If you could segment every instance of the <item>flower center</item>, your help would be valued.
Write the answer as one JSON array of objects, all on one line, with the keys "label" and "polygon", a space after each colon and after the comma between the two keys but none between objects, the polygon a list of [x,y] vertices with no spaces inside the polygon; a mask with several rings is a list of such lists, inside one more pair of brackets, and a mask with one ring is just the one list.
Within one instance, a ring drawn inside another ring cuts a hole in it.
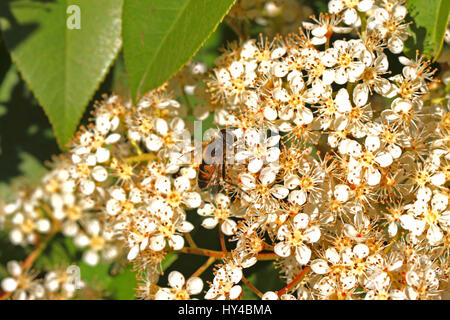
[{"label": "flower center", "polygon": [[168,147],[172,147],[175,143],[175,142],[171,133],[169,133],[163,137],[163,142],[164,146]]},{"label": "flower center", "polygon": [[95,151],[96,150],[104,145],[105,139],[104,137],[100,135],[96,135],[92,142],[92,147]]},{"label": "flower center", "polygon": [[424,170],[420,171],[419,170],[416,174],[416,178],[415,179],[416,183],[420,186],[423,186],[430,181],[430,176],[428,172]]},{"label": "flower center", "polygon": [[434,210],[428,210],[428,211],[425,215],[425,220],[428,224],[432,225],[433,224],[437,221],[438,215],[436,211]]},{"label": "flower center", "polygon": [[159,229],[160,233],[166,237],[172,236],[175,232],[175,230],[174,225],[170,222],[163,222],[159,227]]},{"label": "flower center", "polygon": [[373,154],[371,154],[373,153],[368,151],[363,154],[360,159],[361,163],[364,167],[372,167],[372,165],[374,161],[375,158]]},{"label": "flower center", "polygon": [[93,236],[91,239],[91,248],[97,251],[101,250],[104,247],[105,241],[102,236]]},{"label": "flower center", "polygon": [[290,241],[292,244],[292,245],[296,246],[303,243],[303,236],[301,232],[297,230],[292,233]]},{"label": "flower center", "polygon": [[31,233],[34,229],[34,224],[32,219],[26,219],[22,225],[21,224],[21,229],[23,233],[27,234]]},{"label": "flower center", "polygon": [[84,163],[80,163],[77,167],[77,171],[80,176],[84,177],[88,177],[90,174],[90,170],[88,165]]},{"label": "flower center", "polygon": [[348,68],[353,61],[353,57],[349,54],[344,52],[345,53],[341,53],[338,58],[338,64],[343,67],[346,68]]},{"label": "flower center", "polygon": [[224,220],[228,218],[229,214],[228,210],[225,208],[220,207],[222,206],[218,206],[215,211],[214,214],[216,218],[220,220]]},{"label": "flower center", "polygon": [[182,198],[179,192],[175,191],[171,191],[167,196],[167,199],[169,203],[172,207],[178,207],[181,203]]},{"label": "flower center", "polygon": [[175,294],[175,300],[189,300],[190,297],[186,290],[182,289],[183,290],[177,290]]},{"label": "flower center", "polygon": [[303,190],[307,191],[311,189],[314,185],[314,183],[311,177],[309,176],[305,176],[301,178],[300,179],[300,184]]},{"label": "flower center", "polygon": [[345,0],[345,5],[349,8],[353,8],[357,6],[359,2],[359,0]]},{"label": "flower center", "polygon": [[134,209],[134,205],[131,201],[127,200],[126,199],[123,203],[122,201],[122,211],[125,215],[129,215],[132,211]]},{"label": "flower center", "polygon": [[55,179],[53,179],[49,181],[45,187],[46,191],[50,193],[57,193],[59,189],[59,184],[57,180]]},{"label": "flower center", "polygon": [[388,130],[385,130],[383,133],[383,137],[387,143],[391,144],[395,143],[397,139],[397,135],[394,133]]},{"label": "flower center", "polygon": [[411,100],[414,96],[415,89],[413,87],[410,82],[405,80],[400,84],[400,88],[399,93],[401,96],[403,98]]},{"label": "flower center", "polygon": [[77,207],[71,207],[67,209],[67,215],[68,219],[72,221],[76,221],[80,219],[81,217],[81,209]]},{"label": "flower center", "polygon": [[153,128],[153,124],[151,120],[152,119],[147,118],[143,118],[139,120],[138,127],[138,131],[144,134],[149,133]]},{"label": "flower center", "polygon": [[125,163],[120,163],[117,161],[113,161],[111,165],[114,169],[115,167],[116,174],[119,180],[124,181],[129,181],[133,175],[133,166],[129,164]]}]

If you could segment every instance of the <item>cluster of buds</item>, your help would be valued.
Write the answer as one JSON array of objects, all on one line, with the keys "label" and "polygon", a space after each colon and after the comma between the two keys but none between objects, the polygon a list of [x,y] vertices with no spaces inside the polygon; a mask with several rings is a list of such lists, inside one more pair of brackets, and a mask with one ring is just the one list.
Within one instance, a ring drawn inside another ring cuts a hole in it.
[{"label": "cluster of buds", "polygon": [[[141,97],[136,104],[124,103],[116,96],[108,97],[96,107],[91,124],[78,132],[68,153],[56,162],[40,187],[4,207],[2,219],[14,244],[36,244],[42,235],[60,232],[73,239],[76,246],[85,247],[84,261],[92,265],[126,256],[139,272],[138,297],[145,299],[189,299],[204,292],[204,299],[240,299],[245,285],[264,299],[440,299],[449,295],[450,212],[448,208],[450,169],[450,118],[448,96],[437,103],[431,98],[434,72],[427,61],[418,55],[414,60],[401,55],[407,35],[406,8],[403,0],[331,0],[328,12],[305,23],[298,33],[273,39],[248,40],[225,51],[211,72],[205,72],[203,65],[191,63],[168,84]],[[159,285],[162,263],[169,253],[205,255],[209,260],[187,279],[177,270],[169,274],[168,285]],[[245,277],[246,269],[266,260],[274,260],[278,267],[272,276],[284,278],[287,286],[262,293]],[[194,130],[194,139],[184,118],[192,113],[203,120],[207,111],[213,111],[217,126],[202,150]],[[222,251],[198,247],[190,233],[195,227],[217,231]],[[189,94],[206,98],[198,114],[181,103]],[[200,275],[218,260],[212,280],[205,289]],[[24,289],[24,281],[4,280],[10,292]],[[202,216],[201,224],[193,226],[194,215]],[[394,66],[401,66],[400,73],[394,75]],[[196,86],[202,78],[205,84]]]}]

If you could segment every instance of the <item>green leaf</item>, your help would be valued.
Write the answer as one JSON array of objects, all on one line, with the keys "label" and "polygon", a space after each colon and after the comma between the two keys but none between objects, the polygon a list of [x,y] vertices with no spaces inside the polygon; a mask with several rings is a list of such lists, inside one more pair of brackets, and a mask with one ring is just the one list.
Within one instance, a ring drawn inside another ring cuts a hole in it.
[{"label": "green leaf", "polygon": [[126,101],[130,100],[131,96],[130,91],[129,80],[124,61],[123,54],[121,53],[116,60],[114,66],[112,70],[113,75],[112,82],[112,93],[119,95],[122,99],[122,101]]},{"label": "green leaf", "polygon": [[418,50],[422,53],[436,60],[441,52],[443,45],[445,31],[449,20],[450,8],[450,1],[446,0],[408,0],[407,5],[410,17],[415,21],[410,28],[413,34],[406,43],[406,51],[409,56],[415,56],[415,51]]},{"label": "green leaf", "polygon": [[125,62],[130,78],[131,91],[134,99],[152,89],[156,88],[164,83],[187,63],[206,40],[213,32],[231,7],[235,0],[142,0],[128,0],[124,2],[123,17],[123,37]]},{"label": "green leaf", "polygon": [[[44,109],[52,124],[60,146],[64,147],[70,139],[89,101],[103,79],[121,47],[121,13],[123,0],[56,0],[50,1],[14,0],[2,0],[0,7],[0,23],[5,41],[13,59],[22,76]],[[76,25],[76,11],[67,10],[72,5],[77,5],[79,9],[79,29],[68,28]]]},{"label": "green leaf", "polygon": [[178,258],[178,254],[174,253],[169,253],[162,262],[161,264],[162,266],[162,270],[164,271],[172,265]]},{"label": "green leaf", "polygon": [[127,300],[132,300],[134,299],[137,286],[137,271],[132,271],[132,267],[130,264],[125,271],[117,275],[113,276],[109,273],[110,265],[106,264],[100,264],[94,267],[88,265],[82,261],[77,264],[80,268],[80,272],[81,280],[85,281],[89,286],[100,287],[102,292],[103,290],[107,291],[108,298],[112,299]]}]

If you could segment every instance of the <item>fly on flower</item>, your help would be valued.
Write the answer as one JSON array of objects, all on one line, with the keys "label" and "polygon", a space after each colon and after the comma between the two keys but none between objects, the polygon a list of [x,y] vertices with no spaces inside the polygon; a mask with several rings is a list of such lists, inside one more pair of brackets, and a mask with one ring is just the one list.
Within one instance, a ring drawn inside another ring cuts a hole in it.
[{"label": "fly on flower", "polygon": [[219,187],[222,182],[240,189],[237,185],[232,182],[227,176],[227,172],[226,168],[229,163],[230,155],[233,155],[234,151],[234,145],[236,138],[230,129],[221,129],[216,137],[209,142],[205,143],[202,154],[202,161],[199,167],[198,178],[198,185],[200,189],[215,188]]}]

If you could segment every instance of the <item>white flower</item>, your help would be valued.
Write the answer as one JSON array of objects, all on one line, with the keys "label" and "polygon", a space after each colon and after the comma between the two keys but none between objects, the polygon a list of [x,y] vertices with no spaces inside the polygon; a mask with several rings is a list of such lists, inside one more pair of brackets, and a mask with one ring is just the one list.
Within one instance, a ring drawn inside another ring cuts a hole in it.
[{"label": "white flower", "polygon": [[93,266],[97,265],[100,260],[100,255],[102,255],[105,260],[110,260],[115,258],[118,254],[118,250],[113,250],[113,245],[109,243],[112,238],[112,234],[105,230],[99,220],[95,219],[91,219],[86,223],[84,228],[85,232],[81,232],[77,234],[74,240],[75,245],[79,247],[88,247],[90,248],[83,253],[83,261],[87,264]]},{"label": "white flower", "polygon": [[144,141],[147,148],[151,151],[156,151],[160,150],[163,146],[170,150],[182,150],[190,138],[190,133],[186,130],[184,121],[180,118],[175,118],[171,119],[169,124],[165,119],[160,118],[154,119],[154,132],[145,137]]},{"label": "white flower", "polygon": [[219,222],[221,223],[221,230],[224,234],[228,236],[232,236],[237,230],[237,225],[235,221],[229,218],[234,214],[230,208],[230,201],[229,197],[221,193],[219,193],[215,196],[215,200],[214,204],[208,203],[203,204],[197,211],[199,215],[208,217],[202,221],[202,226],[207,229],[212,229],[216,227]]},{"label": "white flower", "polygon": [[330,48],[325,51],[324,61],[327,61],[326,67],[335,67],[335,77],[334,81],[338,84],[344,84],[348,82],[356,82],[364,71],[365,69],[365,65],[360,59],[367,50],[361,40],[351,40],[347,41],[341,40],[336,40],[333,44],[333,48]]},{"label": "white flower", "polygon": [[114,187],[109,190],[111,197],[106,203],[105,209],[108,214],[112,216],[118,215],[119,213],[125,215],[132,215],[135,211],[135,205],[142,201],[142,191],[136,188],[131,189],[128,195],[123,188],[119,187]]},{"label": "white flower", "polygon": [[34,280],[34,276],[30,274],[25,270],[22,270],[22,267],[17,261],[13,260],[7,263],[7,270],[11,276],[4,278],[1,282],[1,287],[4,292],[12,293],[12,298],[15,300],[29,300],[42,299],[45,294],[45,288],[41,284]]},{"label": "white flower", "polygon": [[199,294],[203,288],[203,282],[200,277],[196,277],[190,278],[186,281],[184,277],[180,272],[176,271],[172,271],[168,277],[168,281],[170,288],[161,288],[156,292],[155,297],[156,300],[186,300],[190,299],[190,296]]},{"label": "white flower", "polygon": [[293,249],[295,252],[295,257],[298,263],[302,265],[307,264],[311,256],[311,250],[305,243],[315,243],[320,239],[321,233],[319,227],[314,225],[310,225],[310,219],[308,215],[303,213],[299,213],[293,218],[292,227],[285,224],[280,227],[277,234],[277,238],[282,241],[276,244],[274,248],[274,252],[281,257],[289,257]]},{"label": "white flower", "polygon": [[257,66],[255,62],[252,61],[248,62],[239,61],[235,61],[227,68],[223,68],[219,70],[215,70],[218,88],[225,98],[233,105],[235,105],[243,101],[246,88],[251,87],[256,76],[255,70]]},{"label": "white flower", "polygon": [[396,152],[396,149],[386,150],[382,150],[381,145],[381,141],[379,137],[374,135],[368,135],[365,140],[365,152],[363,152],[361,145],[355,141],[347,139],[341,143],[339,149],[341,153],[350,154],[347,179],[351,183],[359,186],[363,177],[369,185],[378,185],[381,179],[381,174],[377,167],[382,167],[382,168],[390,166],[393,162],[394,158],[392,154]]},{"label": "white flower", "polygon": [[383,8],[377,8],[373,14],[367,19],[367,28],[375,31],[380,38],[388,38],[388,47],[391,52],[397,54],[402,53],[404,46],[404,42],[407,38],[408,34],[406,24],[404,24],[404,20],[406,13],[406,8],[403,6],[397,5],[389,12]]},{"label": "white flower", "polygon": [[[277,205],[278,200],[286,198],[289,194],[289,190],[281,184],[274,184],[276,177],[276,170],[270,167],[265,167],[260,171],[258,181],[251,173],[243,173],[239,175],[242,189],[246,192],[243,199],[252,204],[256,208],[267,209],[272,208]],[[262,194],[259,192],[260,188],[269,191]]]},{"label": "white flower", "polygon": [[370,10],[373,6],[374,0],[361,0],[353,1],[355,0],[350,1],[346,0],[331,0],[328,4],[328,8],[330,13],[342,13],[344,22],[348,25],[354,25],[358,23],[359,19],[358,15],[358,11],[361,12],[366,12]]},{"label": "white flower", "polygon": [[172,207],[177,208],[181,203],[185,205],[189,208],[196,208],[200,206],[201,202],[201,198],[198,192],[190,191],[192,187],[189,177],[184,175],[185,176],[180,176],[174,179],[164,176],[158,177],[155,182],[155,190],[162,195],[167,197],[169,199],[169,203]]},{"label": "white flower", "polygon": [[409,211],[400,217],[400,221],[403,228],[410,231],[415,236],[420,236],[427,229],[426,238],[431,245],[437,245],[442,241],[444,234],[450,231],[450,212],[447,208],[448,204],[448,196],[440,192],[436,192],[431,199],[431,208],[428,204],[430,197],[425,198],[425,201],[420,199],[409,205],[404,206]]},{"label": "white flower", "polygon": [[261,141],[261,134],[256,130],[247,130],[244,135],[244,139],[245,145],[240,147],[241,150],[237,152],[235,158],[238,163],[242,163],[242,161],[248,161],[248,168],[249,172],[254,173],[260,171],[263,165],[274,162],[278,161],[280,153],[280,150],[278,146],[280,140],[280,136],[276,135],[266,138]]},{"label": "white flower", "polygon": [[261,299],[264,300],[278,300],[279,298],[277,294],[275,292],[271,291],[267,291],[266,294],[265,292]]},{"label": "white flower", "polygon": [[242,292],[242,288],[238,284],[241,280],[243,275],[242,272],[242,268],[234,265],[233,263],[227,263],[216,271],[213,281],[210,288],[205,295],[205,299],[213,299],[220,300],[229,299],[233,300],[238,299]]},{"label": "white flower", "polygon": [[311,40],[314,45],[321,45],[326,43],[327,38],[331,37],[332,32],[337,33],[348,33],[352,31],[352,27],[340,27],[338,26],[341,20],[335,15],[320,15],[318,19],[314,18],[315,23],[303,22],[303,26],[305,29],[310,30],[313,37]]}]

